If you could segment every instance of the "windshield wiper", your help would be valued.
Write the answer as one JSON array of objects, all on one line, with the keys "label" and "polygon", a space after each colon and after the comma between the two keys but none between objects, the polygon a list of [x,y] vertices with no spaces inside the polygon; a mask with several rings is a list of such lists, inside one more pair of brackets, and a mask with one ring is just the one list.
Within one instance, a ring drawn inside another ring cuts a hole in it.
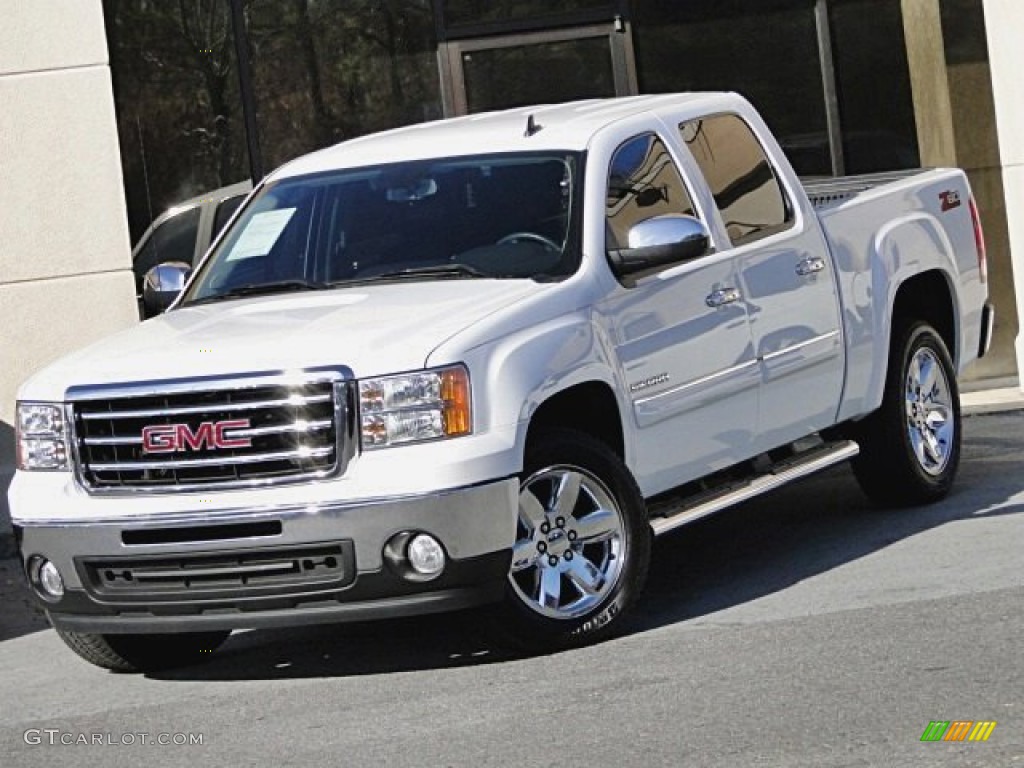
[{"label": "windshield wiper", "polygon": [[250,283],[238,286],[217,294],[186,302],[183,306],[190,306],[241,297],[296,291],[322,290],[330,286],[326,284],[299,279],[288,279],[261,283]]},{"label": "windshield wiper", "polygon": [[451,263],[401,269],[364,277],[359,277],[331,282],[327,285],[353,284],[422,277],[461,278],[471,277],[476,278],[494,278],[500,276],[484,272],[474,267],[460,263]]}]

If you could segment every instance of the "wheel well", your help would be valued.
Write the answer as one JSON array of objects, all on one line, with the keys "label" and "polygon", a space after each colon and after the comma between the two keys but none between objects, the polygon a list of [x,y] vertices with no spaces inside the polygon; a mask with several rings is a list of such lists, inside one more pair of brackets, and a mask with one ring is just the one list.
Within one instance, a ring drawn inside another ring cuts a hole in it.
[{"label": "wheel well", "polygon": [[624,447],[622,426],[618,405],[613,392],[609,386],[600,382],[589,382],[573,386],[556,394],[541,404],[532,416],[527,434],[527,444],[544,431],[553,428],[567,428],[586,433],[605,444],[620,457],[624,459]]},{"label": "wheel well", "polygon": [[935,269],[912,277],[899,286],[894,302],[893,315],[893,325],[894,329],[901,321],[923,320],[933,326],[945,343],[955,363],[957,358],[955,316],[952,297],[949,286],[943,274]]}]

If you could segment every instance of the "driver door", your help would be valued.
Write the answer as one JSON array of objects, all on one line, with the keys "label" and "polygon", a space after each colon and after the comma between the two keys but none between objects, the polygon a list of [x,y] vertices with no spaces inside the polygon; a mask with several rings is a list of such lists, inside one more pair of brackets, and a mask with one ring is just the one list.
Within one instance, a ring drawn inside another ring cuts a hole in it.
[{"label": "driver door", "polygon": [[[631,467],[645,495],[653,495],[749,457],[756,424],[759,377],[745,302],[736,300],[739,278],[736,260],[727,253],[712,253],[630,281],[631,287],[620,285],[603,304],[626,385],[637,430]],[[606,207],[607,249],[625,246],[629,230],[636,223],[663,214],[699,215],[675,162],[664,141],[655,133],[646,133],[622,143],[614,154],[609,168]]]}]

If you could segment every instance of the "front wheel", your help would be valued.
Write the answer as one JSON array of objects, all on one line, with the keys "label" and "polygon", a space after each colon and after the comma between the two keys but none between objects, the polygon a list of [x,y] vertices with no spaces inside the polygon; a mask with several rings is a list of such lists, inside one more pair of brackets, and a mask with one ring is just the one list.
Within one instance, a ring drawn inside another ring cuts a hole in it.
[{"label": "front wheel", "polygon": [[520,490],[517,535],[505,598],[499,617],[504,636],[523,648],[541,650],[562,648],[602,640],[618,629],[627,610],[641,590],[646,577],[651,549],[651,534],[642,497],[632,477],[618,456],[602,443],[580,432],[553,429],[529,445]]},{"label": "front wheel", "polygon": [[861,454],[852,462],[855,474],[862,488],[871,500],[878,504],[903,506],[933,502],[945,496],[952,486],[959,464],[961,440],[961,413],[955,369],[943,340],[928,323],[916,322],[894,327],[893,342],[882,405],[879,410],[855,426],[855,439],[861,444]]}]

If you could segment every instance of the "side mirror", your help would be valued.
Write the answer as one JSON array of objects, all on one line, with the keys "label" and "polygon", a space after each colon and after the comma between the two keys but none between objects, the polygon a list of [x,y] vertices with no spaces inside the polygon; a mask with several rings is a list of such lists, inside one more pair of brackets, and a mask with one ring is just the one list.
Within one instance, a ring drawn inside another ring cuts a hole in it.
[{"label": "side mirror", "polygon": [[694,217],[680,214],[665,214],[639,222],[629,230],[627,248],[609,250],[608,257],[613,271],[619,278],[625,278],[703,256],[710,252],[710,235],[703,223]]},{"label": "side mirror", "polygon": [[183,262],[166,262],[153,267],[144,275],[143,288],[143,301],[146,318],[152,317],[165,311],[181,292],[191,271],[191,266]]}]

